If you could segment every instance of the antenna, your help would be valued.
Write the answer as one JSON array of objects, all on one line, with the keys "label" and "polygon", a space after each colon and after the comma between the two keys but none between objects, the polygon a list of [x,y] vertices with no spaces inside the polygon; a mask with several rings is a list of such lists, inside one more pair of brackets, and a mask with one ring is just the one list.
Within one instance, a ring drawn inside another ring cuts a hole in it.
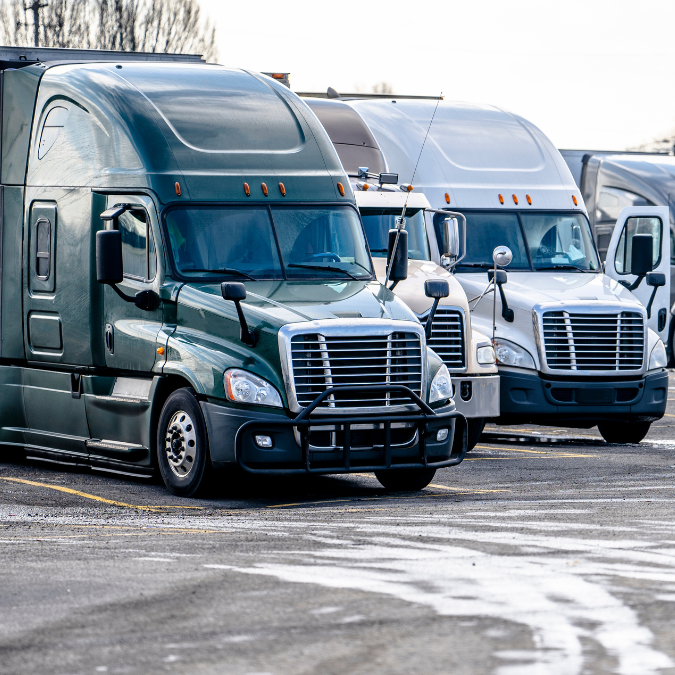
[{"label": "antenna", "polygon": [[424,138],[422,146],[416,162],[405,200],[399,222],[396,226],[397,232],[393,247],[385,281],[385,287],[389,280],[390,272],[395,258],[401,229],[405,228],[405,216],[408,200],[413,187],[412,185],[428,136],[436,114],[439,104],[443,97],[442,92],[437,102]]}]

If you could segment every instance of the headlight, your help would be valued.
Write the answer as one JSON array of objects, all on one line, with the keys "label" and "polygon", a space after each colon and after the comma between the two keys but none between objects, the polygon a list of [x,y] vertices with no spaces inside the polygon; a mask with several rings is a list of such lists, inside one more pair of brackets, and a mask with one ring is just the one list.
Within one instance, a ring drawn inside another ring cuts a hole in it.
[{"label": "headlight", "polygon": [[650,357],[648,370],[651,370],[661,368],[665,368],[667,365],[667,356],[664,344],[660,339],[658,341],[652,350]]},{"label": "headlight", "polygon": [[535,365],[533,357],[525,349],[514,343],[497,337],[494,341],[496,356],[498,364],[535,369]]},{"label": "headlight", "polygon": [[452,398],[452,387],[450,374],[444,363],[434,377],[431,384],[429,399],[429,403],[441,400],[446,400]]},{"label": "headlight", "polygon": [[224,384],[226,396],[228,400],[239,403],[255,404],[278,407],[284,407],[279,393],[270,383],[265,380],[246,371],[237,369],[230,369],[224,373]]},{"label": "headlight", "polygon": [[494,348],[490,345],[486,346],[479,346],[476,351],[476,358],[478,363],[482,365],[491,365],[496,362],[496,358]]}]

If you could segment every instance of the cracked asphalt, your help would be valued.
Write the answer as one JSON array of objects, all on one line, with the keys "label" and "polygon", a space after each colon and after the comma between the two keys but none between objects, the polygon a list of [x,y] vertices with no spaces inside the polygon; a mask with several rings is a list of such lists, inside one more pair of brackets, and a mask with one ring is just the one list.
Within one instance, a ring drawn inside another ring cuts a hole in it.
[{"label": "cracked asphalt", "polygon": [[618,673],[622,675],[675,674],[675,375],[671,373],[671,398],[667,413],[640,445],[607,445],[595,430],[487,426],[478,448],[458,467],[439,471],[431,485],[420,493],[386,493],[371,475],[277,479],[244,478],[221,487],[207,499],[177,500],[156,483],[85,471],[66,470],[14,458],[10,449],[0,449],[0,674],[186,673],[230,675],[493,673],[508,675]]}]

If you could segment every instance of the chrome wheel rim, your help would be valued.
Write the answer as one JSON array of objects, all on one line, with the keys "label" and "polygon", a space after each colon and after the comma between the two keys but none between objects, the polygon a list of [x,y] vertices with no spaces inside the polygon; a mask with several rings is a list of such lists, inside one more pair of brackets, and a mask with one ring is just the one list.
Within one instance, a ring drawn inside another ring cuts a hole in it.
[{"label": "chrome wheel rim", "polygon": [[183,411],[179,411],[174,414],[169,422],[165,438],[165,451],[168,464],[173,474],[179,478],[184,479],[189,476],[195,464],[196,452],[196,436],[195,425],[189,414]]}]

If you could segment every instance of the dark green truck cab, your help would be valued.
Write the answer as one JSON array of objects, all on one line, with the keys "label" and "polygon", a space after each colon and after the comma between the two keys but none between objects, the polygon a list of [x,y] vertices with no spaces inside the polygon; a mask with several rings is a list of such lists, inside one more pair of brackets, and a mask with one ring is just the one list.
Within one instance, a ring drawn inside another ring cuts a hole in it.
[{"label": "dark green truck cab", "polygon": [[354,199],[331,142],[310,110],[286,88],[259,74],[206,64],[197,59],[31,50],[28,66],[12,49],[0,48],[2,115],[0,319],[0,442],[6,451],[24,447],[28,456],[146,477],[159,469],[169,490],[182,495],[194,494],[212,467],[240,467],[250,472],[279,473],[374,471],[386,487],[415,488],[428,484],[436,468],[460,463],[466,450],[466,423],[452,402],[450,379],[440,359],[427,347],[423,330],[413,313],[376,279]]}]

